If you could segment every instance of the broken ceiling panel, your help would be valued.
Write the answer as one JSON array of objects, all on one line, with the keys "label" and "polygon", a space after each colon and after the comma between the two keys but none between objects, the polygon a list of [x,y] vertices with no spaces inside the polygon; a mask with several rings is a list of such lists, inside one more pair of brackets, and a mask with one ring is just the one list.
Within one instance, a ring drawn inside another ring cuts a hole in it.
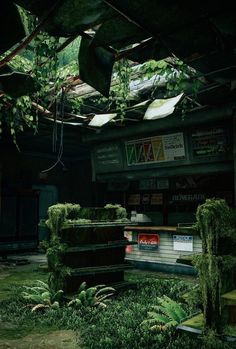
[{"label": "broken ceiling panel", "polygon": [[52,13],[44,29],[51,35],[66,37],[76,34],[82,31],[93,27],[112,17],[114,15],[114,11],[110,8],[101,0],[70,0],[58,1],[52,0],[48,1],[34,0],[30,1],[24,0],[17,0],[17,3],[30,10],[34,14],[41,18],[51,10],[53,9]]},{"label": "broken ceiling panel", "polygon": [[9,1],[3,1],[2,3],[1,1],[0,22],[0,54],[4,53],[5,51],[9,49],[16,44],[22,39],[24,38],[25,34],[24,28],[18,11],[16,6],[13,2]]},{"label": "broken ceiling panel", "polygon": [[154,120],[162,118],[167,116],[173,113],[175,109],[175,105],[179,102],[183,95],[183,93],[182,93],[177,96],[172,98],[164,99],[157,99],[152,102],[148,107],[146,111],[144,116],[144,120]]},{"label": "broken ceiling panel", "polygon": [[91,126],[96,127],[100,127],[104,125],[116,117],[117,115],[116,113],[112,113],[110,114],[105,114],[95,115],[91,121],[90,121],[88,125]]},{"label": "broken ceiling panel", "polygon": [[98,46],[111,45],[116,48],[120,48],[132,44],[139,42],[149,37],[150,35],[140,28],[134,24],[128,21],[124,18],[118,15],[117,17],[110,19],[102,24],[98,29],[96,33],[92,42],[93,45]]},{"label": "broken ceiling panel", "polygon": [[79,58],[80,76],[82,80],[93,87],[98,91],[105,96],[109,96],[110,84],[114,61],[114,54],[102,47],[95,47],[91,45],[91,41],[87,38],[83,37],[81,41],[79,54]]}]

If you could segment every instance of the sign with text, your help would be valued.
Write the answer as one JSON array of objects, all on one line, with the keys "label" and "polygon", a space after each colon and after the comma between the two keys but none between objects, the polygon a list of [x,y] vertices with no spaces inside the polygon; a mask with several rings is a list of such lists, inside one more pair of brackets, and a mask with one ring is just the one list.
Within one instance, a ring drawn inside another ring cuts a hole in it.
[{"label": "sign with text", "polygon": [[168,189],[169,187],[169,180],[166,178],[143,178],[145,179],[140,179],[139,184],[139,189],[142,190],[147,190],[164,189]]},{"label": "sign with text", "polygon": [[192,252],[193,250],[193,236],[177,235],[173,235],[173,249],[176,251],[185,251]]},{"label": "sign with text", "polygon": [[134,206],[136,205],[140,205],[141,199],[141,195],[139,194],[130,194],[128,198],[128,205],[131,205],[129,206],[134,205]]},{"label": "sign with text", "polygon": [[202,202],[206,199],[207,195],[204,193],[176,193],[171,195],[170,202]]},{"label": "sign with text", "polygon": [[123,167],[123,163],[121,150],[120,145],[119,143],[108,143],[104,144],[95,146],[92,151],[92,156],[94,169],[96,173],[107,172],[113,172],[116,170],[121,170]]},{"label": "sign with text", "polygon": [[160,242],[160,237],[158,234],[154,234],[142,233],[138,235],[138,241],[139,249],[142,250],[157,250]]},{"label": "sign with text", "polygon": [[185,159],[185,150],[183,133],[173,133],[175,134],[170,134],[141,139],[129,141],[125,142],[126,148],[126,152],[127,162],[128,166],[155,163],[170,161],[182,160]]},{"label": "sign with text", "polygon": [[229,151],[229,137],[228,133],[226,129],[222,127],[218,127],[216,128],[212,128],[200,130],[198,130],[192,134],[192,142],[193,154],[195,157],[212,156],[217,155],[224,154]]},{"label": "sign with text", "polygon": [[162,205],[163,203],[163,194],[161,193],[155,193],[151,195],[151,205]]}]

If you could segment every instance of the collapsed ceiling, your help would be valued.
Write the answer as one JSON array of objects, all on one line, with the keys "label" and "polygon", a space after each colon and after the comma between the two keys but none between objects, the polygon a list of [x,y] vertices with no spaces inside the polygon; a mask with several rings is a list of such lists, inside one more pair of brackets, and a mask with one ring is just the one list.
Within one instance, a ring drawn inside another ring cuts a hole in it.
[{"label": "collapsed ceiling", "polygon": [[87,83],[107,97],[109,93],[113,63],[122,57],[126,57],[136,62],[143,62],[149,59],[161,59],[174,55],[186,62],[191,66],[221,83],[227,82],[234,79],[236,74],[235,58],[236,30],[236,16],[233,3],[227,0],[223,3],[219,1],[215,2],[199,0],[196,4],[185,0],[179,2],[167,1],[162,2],[154,0],[133,0],[127,1],[119,0],[21,0],[14,1],[4,0],[1,5],[0,24],[1,35],[0,44],[0,53],[3,53],[22,40],[25,35],[15,3],[28,10],[33,14],[39,17],[39,27],[54,36],[67,37],[78,35],[82,37],[78,55],[81,80]]},{"label": "collapsed ceiling", "polygon": [[[76,89],[77,94],[81,96],[82,82],[87,84],[105,96],[109,95],[112,78],[113,64],[124,56],[138,65],[150,59],[160,60],[169,57],[177,57],[196,70],[198,76],[204,78],[204,84],[198,95],[199,105],[216,104],[220,102],[230,102],[235,98],[236,75],[236,14],[233,3],[229,0],[212,2],[208,0],[201,0],[196,3],[185,0],[175,2],[168,0],[162,2],[154,0],[61,0],[4,0],[1,5],[0,20],[0,29],[2,34],[0,40],[0,53],[7,55],[0,62],[0,90],[6,93],[11,90],[14,82],[14,89],[18,91],[17,86],[22,88],[15,94],[32,93],[36,88],[30,76],[10,71],[7,65],[8,59],[7,50],[20,49],[31,37],[25,38],[25,33],[15,4],[21,6],[39,18],[39,23],[35,31],[43,30],[51,35],[71,39],[81,35],[81,42],[78,48],[79,76],[80,85]],[[91,118],[79,119],[70,114],[68,122],[86,125],[90,122]],[[92,114],[94,105],[88,98],[87,109],[83,110],[87,114]],[[139,102],[145,102],[147,87],[140,89],[141,93]],[[134,109],[130,108],[127,113],[133,114]],[[142,117],[145,110],[141,104]],[[155,98],[163,97],[156,94]]]}]

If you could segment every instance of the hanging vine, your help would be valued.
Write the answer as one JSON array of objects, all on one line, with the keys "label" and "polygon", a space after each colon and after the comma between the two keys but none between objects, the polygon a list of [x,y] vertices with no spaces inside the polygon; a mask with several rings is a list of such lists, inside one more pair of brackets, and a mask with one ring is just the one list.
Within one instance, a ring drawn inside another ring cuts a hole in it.
[{"label": "hanging vine", "polygon": [[115,69],[116,67],[117,77],[117,86],[115,89],[115,95],[116,107],[121,119],[124,119],[125,115],[125,110],[128,106],[128,98],[130,91],[130,86],[131,70],[129,62],[127,59],[120,59],[116,64]]},{"label": "hanging vine", "polygon": [[[31,76],[35,78],[38,90],[37,93],[30,96],[27,95],[16,98],[5,93],[2,93],[0,97],[0,137],[3,131],[3,127],[7,129],[12,137],[14,143],[17,145],[16,137],[18,132],[24,131],[25,127],[33,128],[36,132],[38,120],[37,115],[32,107],[32,100],[41,101],[44,106],[46,107],[49,100],[53,104],[53,96],[56,96],[60,87],[61,82],[57,77],[57,67],[58,69],[56,48],[58,47],[58,38],[49,37],[46,33],[39,33],[31,43],[30,50],[24,52],[24,55],[18,55],[13,58],[8,66],[20,72],[31,72]],[[31,32],[37,24],[37,19],[26,11],[19,7],[19,11],[25,28],[26,33]],[[31,56],[30,59],[26,59],[27,54]],[[52,87],[54,93],[50,94]]]},{"label": "hanging vine", "polygon": [[197,94],[199,90],[203,83],[196,77],[196,72],[185,63],[176,57],[173,57],[168,59],[159,61],[151,60],[145,63],[140,66],[139,71],[142,75],[142,79],[153,79],[153,86],[150,94],[150,98],[154,99],[156,94],[161,87],[164,86],[165,90],[163,98],[169,98],[177,95],[188,89],[189,82],[191,85],[191,91],[190,96],[186,96],[182,100],[179,108],[181,112],[183,120],[185,117],[187,112],[193,108],[197,106]]}]

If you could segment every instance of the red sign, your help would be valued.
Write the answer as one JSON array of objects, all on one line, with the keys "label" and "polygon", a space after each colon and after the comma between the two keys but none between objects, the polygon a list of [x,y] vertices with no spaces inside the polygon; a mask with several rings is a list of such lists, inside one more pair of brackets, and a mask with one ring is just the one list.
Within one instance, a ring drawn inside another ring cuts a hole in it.
[{"label": "red sign", "polygon": [[143,233],[138,235],[138,239],[139,249],[142,250],[157,250],[160,243],[160,236],[157,234],[149,234]]}]

